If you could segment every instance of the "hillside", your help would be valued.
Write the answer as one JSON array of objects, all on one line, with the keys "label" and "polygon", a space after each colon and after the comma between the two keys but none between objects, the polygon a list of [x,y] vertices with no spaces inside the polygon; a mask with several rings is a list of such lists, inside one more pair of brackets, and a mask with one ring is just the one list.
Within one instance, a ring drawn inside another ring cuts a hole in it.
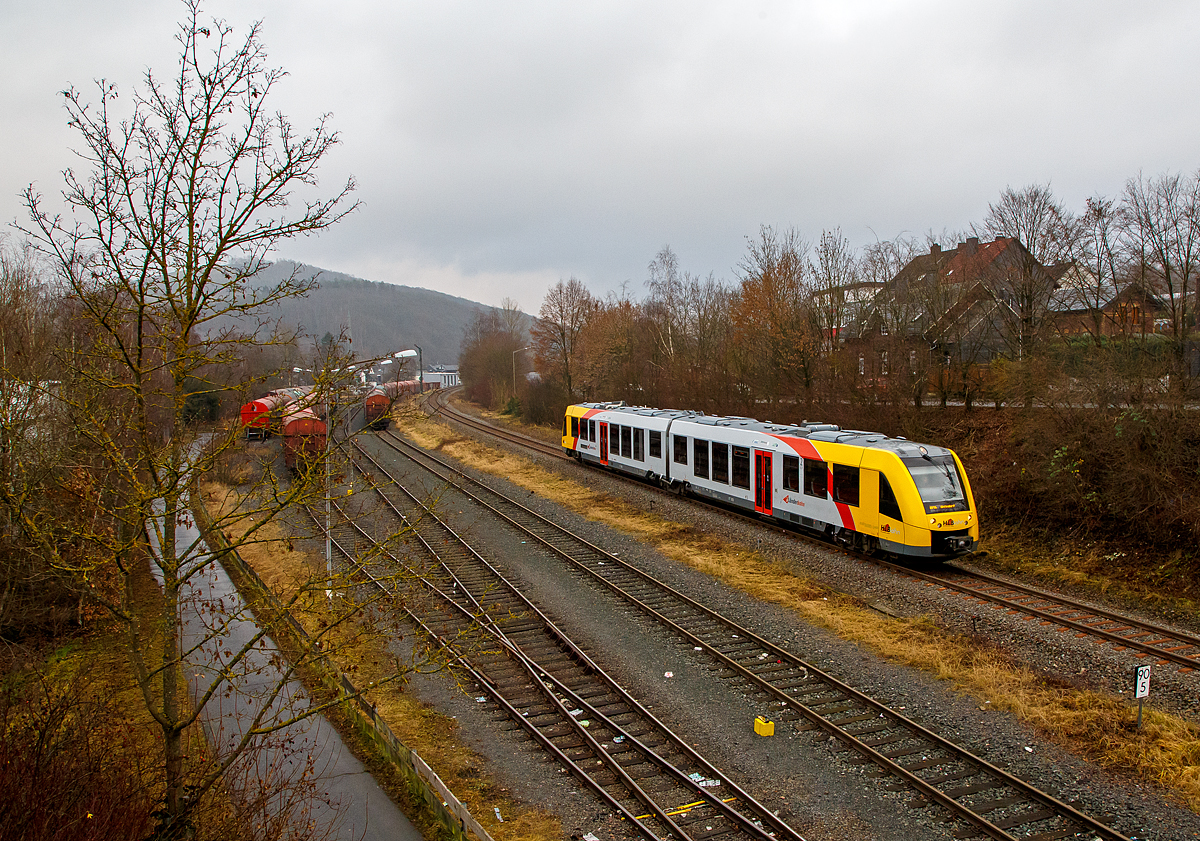
[{"label": "hillside", "polygon": [[426,365],[457,364],[463,332],[478,311],[487,309],[486,305],[431,290],[360,279],[341,273],[280,259],[257,275],[255,286],[273,286],[299,266],[302,277],[317,277],[318,287],[304,297],[282,302],[271,311],[270,318],[279,318],[285,325],[298,327],[309,339],[320,339],[326,332],[337,335],[349,325],[355,353],[360,358],[376,356],[420,345]]}]

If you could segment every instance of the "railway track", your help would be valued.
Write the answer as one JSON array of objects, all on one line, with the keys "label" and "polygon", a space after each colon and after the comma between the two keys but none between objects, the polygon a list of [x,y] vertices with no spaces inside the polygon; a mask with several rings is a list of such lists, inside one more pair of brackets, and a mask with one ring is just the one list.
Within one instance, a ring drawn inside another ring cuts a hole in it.
[{"label": "railway track", "polygon": [[[359,445],[359,469],[368,474],[386,510],[408,529],[427,562],[417,569],[389,554],[392,567],[404,567],[406,576],[421,583],[424,598],[406,598],[399,604],[409,619],[451,653],[457,667],[465,669],[490,700],[537,743],[646,838],[688,841],[714,837],[760,841],[804,841],[797,833],[670,730],[608,676],[508,580]],[[357,539],[373,540],[354,518],[342,515],[343,528],[355,529]],[[338,550],[349,557],[350,550],[335,540]],[[371,578],[375,586],[386,587],[379,578]]]},{"label": "railway track", "polygon": [[739,681],[773,722],[822,731],[901,782],[927,803],[938,804],[963,823],[958,837],[986,837],[1000,839],[1123,839],[1125,835],[965,750],[678,591],[529,510],[513,500],[470,479],[449,464],[389,433],[377,437],[573,566],[580,576],[608,591],[668,629],[721,671]]},{"label": "railway track", "polygon": [[1017,613],[1048,626],[1055,625],[1065,631],[1073,631],[1081,637],[1090,636],[1100,643],[1111,643],[1117,651],[1128,650],[1138,658],[1155,657],[1158,665],[1177,664],[1179,672],[1188,673],[1200,668],[1200,637],[1149,623],[1057,594],[1049,594],[1041,590],[973,571],[950,568],[936,575],[876,560],[880,564],[897,572],[924,582],[928,585],[958,592],[966,597]]},{"label": "railway track", "polygon": [[[1028,619],[1112,645],[1117,651],[1128,651],[1136,658],[1154,657],[1157,665],[1175,664],[1180,672],[1187,673],[1200,669],[1200,636],[1137,619],[1105,608],[946,563],[939,572],[918,570],[863,553],[851,552],[856,557],[897,573],[996,607],[1023,615]],[[459,411],[449,404],[447,395],[438,395],[430,403],[431,409],[474,431],[481,432],[546,455],[567,458],[561,448],[486,423]],[[829,542],[732,509],[722,508],[728,513],[797,539],[818,541],[827,547]],[[630,481],[638,480],[612,473]]]}]

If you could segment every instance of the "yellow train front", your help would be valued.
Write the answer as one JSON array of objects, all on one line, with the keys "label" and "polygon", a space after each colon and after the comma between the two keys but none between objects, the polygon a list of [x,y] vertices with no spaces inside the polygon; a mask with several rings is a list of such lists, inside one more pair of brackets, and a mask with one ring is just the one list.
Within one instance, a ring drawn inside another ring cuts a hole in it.
[{"label": "yellow train front", "polygon": [[564,419],[562,447],[579,460],[656,481],[689,494],[825,534],[847,547],[916,559],[940,560],[965,555],[977,549],[980,534],[978,516],[967,475],[957,455],[948,449],[867,432],[844,430],[829,424],[768,424],[750,418],[709,416],[700,413],[626,406],[622,403],[594,403],[569,406]]}]

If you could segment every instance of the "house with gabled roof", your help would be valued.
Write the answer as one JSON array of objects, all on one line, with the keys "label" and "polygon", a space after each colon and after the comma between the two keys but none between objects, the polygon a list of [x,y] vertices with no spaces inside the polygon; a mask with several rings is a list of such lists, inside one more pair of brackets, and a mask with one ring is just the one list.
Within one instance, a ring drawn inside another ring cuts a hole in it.
[{"label": "house with gabled roof", "polygon": [[923,371],[930,384],[944,391],[951,380],[959,383],[957,390],[973,390],[979,386],[990,362],[997,357],[1019,358],[1030,345],[1048,332],[1054,279],[1015,237],[998,237],[986,243],[973,236],[952,250],[933,245],[928,253],[915,256],[873,298],[857,346],[859,370],[866,376],[889,376],[901,371],[911,376]]}]

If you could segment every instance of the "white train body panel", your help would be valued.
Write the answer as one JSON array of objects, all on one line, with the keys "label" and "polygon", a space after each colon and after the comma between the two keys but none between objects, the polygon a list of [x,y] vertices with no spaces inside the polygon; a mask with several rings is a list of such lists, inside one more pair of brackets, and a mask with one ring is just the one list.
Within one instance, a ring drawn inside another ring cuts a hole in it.
[{"label": "white train body panel", "polygon": [[747,418],[711,416],[679,410],[662,410],[608,403],[570,405],[564,420],[563,446],[580,460],[666,484],[689,493],[828,534],[849,545],[917,557],[952,557],[972,551],[979,541],[978,519],[966,474],[954,452],[873,433],[843,430],[828,424],[776,425]]}]

